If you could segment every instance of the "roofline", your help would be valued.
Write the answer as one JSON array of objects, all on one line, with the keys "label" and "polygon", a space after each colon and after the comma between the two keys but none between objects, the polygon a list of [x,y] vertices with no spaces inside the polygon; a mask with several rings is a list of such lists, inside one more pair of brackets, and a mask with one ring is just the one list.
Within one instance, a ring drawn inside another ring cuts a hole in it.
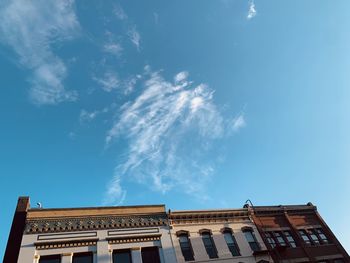
[{"label": "roofline", "polygon": [[57,208],[32,208],[28,209],[28,212],[32,212],[41,211],[45,212],[46,211],[60,211],[83,210],[98,209],[96,210],[114,209],[118,209],[137,208],[144,208],[157,207],[161,207],[165,209],[165,204],[159,204],[155,205],[142,205],[122,206],[104,206],[84,207],[77,207],[69,208],[71,207]]}]

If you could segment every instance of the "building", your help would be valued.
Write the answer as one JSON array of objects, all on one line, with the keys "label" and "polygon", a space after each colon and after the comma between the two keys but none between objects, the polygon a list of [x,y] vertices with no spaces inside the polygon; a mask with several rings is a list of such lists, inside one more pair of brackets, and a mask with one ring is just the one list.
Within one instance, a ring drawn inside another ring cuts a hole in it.
[{"label": "building", "polygon": [[178,263],[183,263],[187,261],[198,262],[228,262],[237,263],[241,262],[248,263],[253,263],[257,262],[262,263],[273,262],[265,245],[256,227],[250,218],[248,209],[244,208],[243,209],[227,210],[182,211],[169,212],[169,216],[171,233]]},{"label": "building", "polygon": [[274,262],[296,262],[341,263],[350,262],[350,257],[317,211],[317,208],[311,202],[306,205],[286,206],[258,206],[260,207],[247,206],[249,213],[265,243]]},{"label": "building", "polygon": [[57,208],[53,209],[31,208],[28,197],[20,197],[15,212],[3,262],[8,263],[171,263],[199,262],[246,263],[266,263],[270,262],[291,263],[313,262],[324,263],[350,263],[349,256],[312,204],[292,206],[253,206],[246,205],[240,209],[188,211],[166,211],[164,205],[130,206],[75,208]]},{"label": "building", "polygon": [[131,263],[175,263],[176,259],[169,231],[167,216],[164,205],[138,206],[110,207],[77,208],[55,209],[36,209],[30,208],[28,197],[20,197],[18,202],[3,262],[8,263],[97,263],[108,263],[112,262]]}]

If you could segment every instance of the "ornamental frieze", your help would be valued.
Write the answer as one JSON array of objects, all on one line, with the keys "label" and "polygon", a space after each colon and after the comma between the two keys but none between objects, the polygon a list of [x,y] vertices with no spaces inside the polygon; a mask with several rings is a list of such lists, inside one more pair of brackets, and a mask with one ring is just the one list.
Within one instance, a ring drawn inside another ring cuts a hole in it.
[{"label": "ornamental frieze", "polygon": [[87,230],[117,229],[128,228],[142,227],[159,226],[163,226],[167,225],[167,217],[164,215],[153,215],[149,216],[145,215],[146,216],[130,216],[122,217],[118,216],[96,217],[74,218],[66,218],[44,219],[31,219],[26,222],[25,234],[47,233],[58,232],[80,231]]}]

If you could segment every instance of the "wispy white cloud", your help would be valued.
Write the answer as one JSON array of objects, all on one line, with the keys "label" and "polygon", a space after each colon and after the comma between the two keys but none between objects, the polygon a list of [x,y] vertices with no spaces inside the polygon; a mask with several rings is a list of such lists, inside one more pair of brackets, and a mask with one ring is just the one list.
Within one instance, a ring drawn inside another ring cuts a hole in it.
[{"label": "wispy white cloud", "polygon": [[249,20],[255,17],[257,13],[255,5],[254,0],[249,0],[249,8],[247,16],[248,21]]},{"label": "wispy white cloud", "polygon": [[109,92],[119,88],[120,86],[120,81],[118,76],[117,73],[116,73],[112,71],[106,71],[102,77],[93,77],[93,81],[94,79],[100,86],[104,91]]},{"label": "wispy white cloud", "polygon": [[19,57],[21,64],[33,72],[30,80],[32,86],[30,90],[30,96],[35,103],[40,104],[55,104],[64,101],[75,100],[77,96],[76,92],[66,90],[63,84],[64,80],[67,75],[67,68],[64,62],[53,52],[51,47],[52,43],[69,39],[76,35],[79,30],[79,24],[74,9],[74,2],[70,0],[54,1],[47,1],[41,0],[35,1],[16,0],[12,1],[3,1],[0,6],[0,16],[2,20],[0,24],[0,40],[4,43],[12,47],[15,52]]},{"label": "wispy white cloud", "polygon": [[[129,148],[126,154],[126,160],[115,168],[116,183],[109,184],[107,195],[109,201],[115,203],[122,196],[120,188],[121,179],[131,179],[149,186],[155,191],[166,192],[179,187],[185,192],[201,199],[209,198],[203,191],[214,172],[215,163],[207,156],[212,140],[222,138],[226,133],[227,123],[213,101],[213,91],[205,84],[194,85],[192,81],[188,81],[188,72],[184,71],[175,75],[173,82],[166,81],[159,72],[152,72],[148,70],[149,74],[143,84],[143,90],[135,99],[124,104],[118,113],[116,121],[107,134],[106,144],[110,145],[118,138],[125,138],[128,142]],[[237,119],[237,126],[241,125]],[[113,196],[115,191],[117,195]]]},{"label": "wispy white cloud", "polygon": [[240,130],[242,128],[246,126],[246,122],[243,114],[242,113],[240,114],[233,119],[232,128],[234,132],[236,132]]},{"label": "wispy white cloud", "polygon": [[121,184],[121,180],[120,176],[116,175],[115,175],[111,182],[109,183],[109,187],[103,201],[103,205],[113,204],[116,205],[121,205],[124,201],[126,197],[127,191],[122,188]]},{"label": "wispy white cloud", "polygon": [[131,26],[133,27],[130,27],[127,33],[128,36],[130,40],[136,47],[139,52],[140,49],[140,45],[141,37],[139,33],[136,28],[136,26]]},{"label": "wispy white cloud", "polygon": [[123,8],[118,4],[117,3],[114,7],[114,13],[119,20],[124,20],[128,19],[128,17]]},{"label": "wispy white cloud", "polygon": [[122,46],[118,43],[107,43],[109,44],[105,44],[103,48],[104,51],[118,57],[119,56],[120,56],[123,50]]}]

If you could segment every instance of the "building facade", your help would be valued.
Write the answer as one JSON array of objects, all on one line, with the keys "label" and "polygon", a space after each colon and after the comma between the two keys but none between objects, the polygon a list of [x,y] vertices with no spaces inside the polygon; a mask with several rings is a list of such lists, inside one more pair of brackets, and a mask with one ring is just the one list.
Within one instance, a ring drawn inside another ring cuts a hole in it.
[{"label": "building facade", "polygon": [[237,209],[235,210],[217,210],[195,211],[175,211],[168,214],[172,238],[178,262],[183,263],[187,261],[198,262],[227,262],[237,263],[241,262],[250,263],[260,262],[262,263],[273,262],[265,245],[256,227],[251,220],[247,209]]},{"label": "building facade", "polygon": [[291,263],[314,262],[323,263],[350,263],[349,256],[312,204],[293,206],[245,206],[241,209],[186,211],[166,211],[164,205],[132,206],[51,209],[31,208],[28,197],[20,197],[16,209],[3,262],[8,263],[170,263],[200,262],[266,263],[270,262]]},{"label": "building facade", "polygon": [[31,209],[29,205],[29,198],[25,197],[19,199],[12,226],[3,262],[8,263],[100,263],[110,263],[114,262],[129,263],[177,263],[170,235],[167,216],[164,205],[144,206],[104,207],[57,209]]},{"label": "building facade", "polygon": [[250,215],[266,245],[274,261],[283,263],[292,262],[298,263],[305,262],[332,263],[349,263],[350,259],[348,254],[342,246],[328,226],[319,214],[316,207],[311,202],[306,205],[288,206],[261,206],[257,207],[247,206]]}]

